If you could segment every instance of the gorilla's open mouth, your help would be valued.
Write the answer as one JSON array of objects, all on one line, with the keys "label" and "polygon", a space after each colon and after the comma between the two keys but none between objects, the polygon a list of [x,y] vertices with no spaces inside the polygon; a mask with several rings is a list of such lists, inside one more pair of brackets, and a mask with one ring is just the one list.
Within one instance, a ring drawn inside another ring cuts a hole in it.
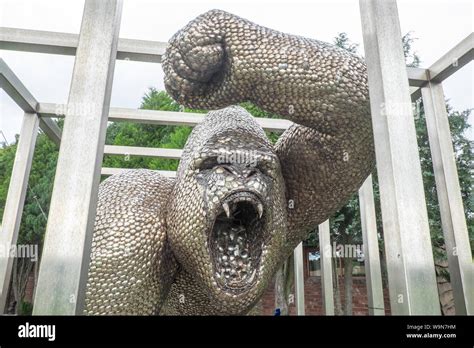
[{"label": "gorilla's open mouth", "polygon": [[224,199],[215,219],[211,233],[209,246],[214,267],[214,274],[216,281],[223,290],[233,292],[242,292],[252,286],[257,279],[264,240],[263,236],[264,224],[264,205],[256,194],[249,192],[238,192],[230,195]]}]

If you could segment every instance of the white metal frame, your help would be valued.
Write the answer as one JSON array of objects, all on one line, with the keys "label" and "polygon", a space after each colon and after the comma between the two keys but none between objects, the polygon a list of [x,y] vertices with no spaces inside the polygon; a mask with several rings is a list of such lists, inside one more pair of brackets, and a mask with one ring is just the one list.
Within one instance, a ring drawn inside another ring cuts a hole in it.
[{"label": "white metal frame", "polygon": [[365,271],[367,287],[368,307],[370,315],[385,315],[382,280],[377,230],[375,206],[373,191],[372,175],[370,175],[359,190],[359,199],[361,222],[363,241],[363,247]]},{"label": "white metal frame", "polygon": [[86,1],[77,50],[60,148],[44,243],[41,263],[35,295],[34,314],[83,314],[85,294],[98,192],[114,71],[123,1],[109,0],[100,1]]},{"label": "white metal frame", "polygon": [[[82,314],[85,277],[99,175],[112,175],[126,168],[99,168],[103,153],[178,159],[182,150],[142,148],[122,146],[104,146],[105,121],[128,121],[153,124],[194,126],[203,120],[203,115],[177,112],[108,108],[115,59],[160,63],[167,43],[138,40],[118,39],[121,0],[86,0],[80,35],[0,27],[0,49],[77,56],[68,105],[38,103],[4,62],[0,58],[0,85],[25,112],[24,120],[8,194],[0,239],[2,246],[15,246],[38,125],[61,148],[34,308],[34,314]],[[411,101],[423,97],[445,238],[449,253],[449,265],[455,297],[456,314],[474,314],[473,266],[449,129],[441,82],[474,58],[474,34],[470,35],[427,69],[405,67],[401,48],[398,15],[395,1],[360,0],[364,41],[369,74],[369,83],[380,186],[392,314],[438,314],[439,310],[423,192],[411,110],[407,107]],[[370,314],[383,314],[383,301],[371,179],[369,177],[360,190],[361,211],[367,270],[367,280]],[[324,287],[325,314],[334,314],[331,262],[320,269]],[[10,258],[0,258],[0,311],[4,310],[12,264]],[[304,303],[303,255],[297,247],[295,254],[297,304]],[[282,132],[291,124],[288,120],[256,119],[266,130]],[[329,222],[320,225],[320,242],[330,246]],[[92,80],[90,68],[84,66],[84,54],[92,56],[99,66]],[[94,105],[95,112],[88,121],[77,110],[77,105]],[[90,95],[75,87],[80,83],[87,83],[99,93]],[[65,117],[64,136],[51,118]],[[77,148],[90,147],[78,157]],[[160,171],[170,178],[176,174],[171,171]],[[83,188],[71,188],[71,182],[82,184]],[[298,304],[298,314],[304,314],[304,307]],[[94,30],[99,22],[104,30]],[[64,216],[79,217],[64,220]]]},{"label": "white metal frame", "polygon": [[[28,186],[28,179],[31,167],[39,123],[39,117],[34,113],[24,113],[19,141],[17,146],[11,180],[9,187],[1,228],[0,239],[0,245],[3,251],[10,250],[16,243],[20,226],[24,203]],[[13,263],[13,259],[7,255],[2,253],[0,257],[0,273],[7,281],[0,282],[0,309],[5,307],[8,293]]]},{"label": "white metal frame", "polygon": [[294,263],[295,285],[295,295],[297,315],[305,315],[305,305],[304,282],[304,274],[303,251],[303,241],[294,249]]},{"label": "white metal frame", "polygon": [[378,176],[380,191],[388,275],[391,286],[391,310],[393,314],[440,314],[437,287],[428,221],[415,128],[403,51],[397,9],[395,0],[380,1],[368,0],[361,0],[360,4],[366,62],[368,69],[369,88]]},{"label": "white metal frame", "polygon": [[448,263],[456,308],[456,314],[474,314],[474,272],[471,252],[464,210],[450,131],[444,95],[441,83],[431,82],[426,86],[422,88],[424,107],[431,151],[441,218],[448,259]]},{"label": "white metal frame", "polygon": [[334,301],[333,278],[332,259],[334,256],[335,250],[332,249],[330,235],[330,224],[329,220],[327,220],[318,226],[318,231],[320,250],[320,260],[321,284],[323,303],[323,310],[325,315],[335,315]]}]

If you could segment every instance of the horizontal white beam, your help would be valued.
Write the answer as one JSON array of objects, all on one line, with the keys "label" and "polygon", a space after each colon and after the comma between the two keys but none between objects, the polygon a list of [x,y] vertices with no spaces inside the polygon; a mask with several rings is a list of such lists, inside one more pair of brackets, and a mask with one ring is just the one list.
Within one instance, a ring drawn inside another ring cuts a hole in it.
[{"label": "horizontal white beam", "polygon": [[111,155],[122,155],[126,156],[129,155],[134,156],[153,157],[173,159],[180,159],[182,154],[182,150],[178,149],[159,148],[141,147],[123,146],[109,145],[105,145],[104,150],[104,154]]},{"label": "horizontal white beam", "polygon": [[407,73],[409,82],[411,99],[413,102],[420,98],[421,98],[421,92],[420,88],[428,83],[429,79],[429,70],[421,68],[407,67]]},{"label": "horizontal white beam", "polygon": [[421,68],[407,67],[407,72],[409,83],[410,86],[415,87],[420,87],[424,85],[429,81],[428,76],[428,70]]},{"label": "horizontal white beam", "polygon": [[31,94],[28,90],[8,66],[4,60],[0,58],[0,86],[12,99],[24,112],[29,113],[36,113],[37,104],[38,104],[36,100]]},{"label": "horizontal white beam", "polygon": [[[0,27],[0,49],[52,54],[67,55],[75,55],[78,43],[78,34],[56,32]],[[117,55],[117,59],[126,60],[160,63],[163,54],[168,43],[164,42],[124,39],[119,39]]]},{"label": "horizontal white beam", "polygon": [[[101,171],[101,175],[105,176],[109,176],[121,173],[122,172],[132,170],[136,170],[138,169],[121,168],[117,168],[103,167]],[[158,170],[154,171],[166,177],[171,178],[177,177],[176,176],[176,172],[174,171]]]},{"label": "horizontal white beam", "polygon": [[45,53],[67,55],[75,55],[78,42],[78,35],[67,33],[32,30],[15,28],[1,27],[0,30],[0,48],[6,50],[12,50]]},{"label": "horizontal white beam", "polygon": [[[75,55],[78,41],[78,34],[33,30],[4,27],[0,27],[0,49],[65,55]],[[117,57],[117,59],[147,62],[152,62],[161,63],[161,58],[165,51],[167,43],[163,42],[131,39],[119,39]],[[421,87],[428,79],[425,69],[417,68],[407,68],[409,81],[411,86]]]},{"label": "horizontal white beam", "polygon": [[[109,121],[124,121],[160,125],[187,126],[195,126],[203,121],[205,114],[155,110],[132,109],[124,108],[110,108],[109,117]],[[293,122],[284,119],[254,118],[265,130],[275,132],[281,132],[287,129]],[[63,113],[67,105],[60,104],[44,103],[39,103],[37,108],[38,112],[44,117],[64,117]]]},{"label": "horizontal white beam", "polygon": [[[0,58],[0,86],[25,113],[36,113],[38,103],[32,95],[19,79],[8,66],[3,59]],[[55,144],[59,146],[61,135],[61,130],[51,119],[47,118],[46,119],[40,118],[39,126],[43,131]]]},{"label": "horizontal white beam", "polygon": [[[413,87],[422,87],[426,86],[428,81],[437,82],[441,82],[445,80],[457,71],[474,59],[474,33],[471,33],[464,39],[451,49],[428,68],[429,69],[407,67],[407,72],[409,80],[409,85]],[[421,98],[421,90],[418,88],[410,91],[412,100],[415,100]]]},{"label": "horizontal white beam", "polygon": [[474,33],[472,33],[464,39],[429,67],[429,77],[432,82],[440,82],[451,76],[455,72],[474,59]]}]

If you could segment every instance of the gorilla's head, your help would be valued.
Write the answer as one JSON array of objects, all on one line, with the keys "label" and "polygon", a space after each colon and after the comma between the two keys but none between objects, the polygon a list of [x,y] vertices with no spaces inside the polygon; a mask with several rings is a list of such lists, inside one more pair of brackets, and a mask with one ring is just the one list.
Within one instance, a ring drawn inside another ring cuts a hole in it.
[{"label": "gorilla's head", "polygon": [[169,208],[169,236],[170,244],[180,264],[208,293],[214,304],[229,313],[242,313],[248,310],[261,295],[283,258],[287,256],[283,246],[287,237],[286,214],[284,192],[284,184],[279,161],[263,131],[250,114],[241,107],[229,107],[208,114],[203,122],[194,129],[185,147],[178,173],[178,177],[173,194],[175,198]]}]

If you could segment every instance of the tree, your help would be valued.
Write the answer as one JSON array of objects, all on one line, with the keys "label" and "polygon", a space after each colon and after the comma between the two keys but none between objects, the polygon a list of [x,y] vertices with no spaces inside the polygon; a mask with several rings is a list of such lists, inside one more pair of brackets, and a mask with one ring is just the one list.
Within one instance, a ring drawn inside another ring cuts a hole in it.
[{"label": "tree", "polygon": [[[58,150],[55,144],[49,140],[45,134],[39,134],[37,140],[29,178],[29,183],[22,215],[18,238],[17,245],[37,246],[40,252],[43,241],[49,205],[54,179]],[[30,314],[32,305],[23,301],[27,282],[33,269],[34,282],[37,280],[39,258],[35,261],[29,258],[15,258],[12,273],[12,280],[10,288],[12,300],[16,303],[13,310],[18,314]],[[15,144],[7,145],[0,149],[0,216],[3,216],[4,209],[14,161],[18,140],[17,135]]]},{"label": "tree", "polygon": [[419,38],[416,38],[412,37],[412,31],[411,31],[407,33],[402,37],[402,45],[404,53],[406,64],[409,67],[419,67],[419,66],[421,62],[420,58],[417,52],[413,50],[413,46],[414,42]]},{"label": "tree", "polygon": [[334,45],[335,45],[351,53],[352,53],[356,54],[358,49],[359,45],[350,41],[347,34],[348,33],[342,32],[335,37],[333,41]]}]

